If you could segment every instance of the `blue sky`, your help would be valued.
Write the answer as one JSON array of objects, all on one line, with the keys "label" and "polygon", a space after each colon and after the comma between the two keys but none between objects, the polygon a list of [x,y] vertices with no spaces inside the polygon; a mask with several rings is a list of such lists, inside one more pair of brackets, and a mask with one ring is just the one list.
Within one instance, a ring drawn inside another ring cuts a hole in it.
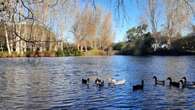
[{"label": "blue sky", "polygon": [[[126,31],[130,28],[137,25],[139,22],[140,13],[138,8],[139,8],[137,4],[136,5],[136,0],[124,0],[125,4],[124,2],[125,8],[125,12],[120,12],[119,14],[121,15],[118,15],[118,13],[116,9],[112,6],[111,5],[110,1],[108,0],[96,0],[97,5],[99,5],[106,9],[110,11],[112,11],[113,15],[113,22],[114,26],[113,27],[115,31],[115,42],[121,41],[124,40]],[[125,20],[124,18],[124,14],[126,18]],[[114,3],[112,4],[113,5]]]},{"label": "blue sky", "polygon": [[[117,11],[115,7],[116,7],[116,3],[114,3],[118,0],[95,0],[96,4],[96,6],[99,6],[103,8],[103,10],[111,11],[113,15],[113,29],[115,33],[115,38],[114,42],[119,42],[124,40],[126,35],[126,31],[132,27],[134,27],[140,24],[140,19],[141,15],[145,20],[147,20],[146,8],[147,0],[124,0],[124,4],[123,8],[125,8],[125,12],[121,10],[119,13]],[[165,9],[162,4],[162,1],[160,0],[159,1],[157,5],[158,7],[158,19],[157,17],[159,23],[157,27],[159,29],[156,31],[160,31],[166,25],[164,25],[166,21],[164,13],[164,9]],[[86,0],[81,0],[81,7],[85,6]],[[66,33],[65,32],[65,36],[73,36],[71,32],[70,31]],[[182,34],[185,35],[190,32],[188,31],[190,30],[184,31],[186,30],[182,31]],[[69,38],[70,40],[67,41],[73,41],[73,39]],[[195,19],[193,19],[193,23],[195,23]],[[150,27],[149,26],[148,31],[150,31]],[[124,15],[126,18],[128,19],[124,19]],[[139,3],[136,2],[139,1]],[[119,14],[121,15],[118,15]]]}]

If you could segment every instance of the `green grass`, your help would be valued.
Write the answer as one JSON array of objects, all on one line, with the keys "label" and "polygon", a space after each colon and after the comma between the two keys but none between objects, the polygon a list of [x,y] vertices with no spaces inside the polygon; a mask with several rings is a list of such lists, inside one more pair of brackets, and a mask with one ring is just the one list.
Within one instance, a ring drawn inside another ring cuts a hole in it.
[{"label": "green grass", "polygon": [[94,50],[90,50],[84,53],[85,56],[103,56],[108,54],[105,52],[105,51],[97,49],[92,49]]},{"label": "green grass", "polygon": [[22,54],[18,54],[17,52],[12,52],[10,56],[9,53],[6,51],[0,52],[0,56],[1,58],[12,57],[37,57],[35,56],[40,57],[53,57],[57,56],[55,57],[71,56],[103,56],[107,55],[107,51],[106,53],[105,51],[96,49],[90,50],[86,52],[82,52],[76,49],[72,48],[73,49],[65,49],[64,51],[60,50],[56,51],[58,52],[53,51],[49,51],[39,52],[28,51]]},{"label": "green grass", "polygon": [[61,51],[63,50],[59,50],[56,52],[56,56],[60,57],[67,56],[82,56],[83,54],[84,53],[76,49],[64,49],[66,50]]}]

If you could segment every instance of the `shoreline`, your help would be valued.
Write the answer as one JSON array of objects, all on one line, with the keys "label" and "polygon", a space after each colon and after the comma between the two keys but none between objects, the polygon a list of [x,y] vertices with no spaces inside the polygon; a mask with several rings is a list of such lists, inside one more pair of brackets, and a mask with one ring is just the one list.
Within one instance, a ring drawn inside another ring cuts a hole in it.
[{"label": "shoreline", "polygon": [[35,57],[31,56],[29,57],[25,56],[21,56],[7,57],[0,57],[0,59],[7,58],[11,59],[14,58],[53,58],[68,57],[81,57],[85,58],[90,57],[104,57],[119,56],[127,56],[142,57],[148,57],[152,56],[167,57],[173,57],[188,56],[195,56],[195,54],[191,54],[179,55],[169,55],[171,54],[167,55],[169,54],[165,55],[155,55],[151,54],[147,55],[128,55],[118,54],[114,54],[112,55],[93,55],[85,56],[87,55],[83,56],[33,56]]},{"label": "shoreline", "polygon": [[[180,52],[176,51],[161,51],[149,53],[137,55],[135,55],[132,53],[127,54],[123,53],[120,53],[120,51],[114,50],[110,53],[112,54],[106,54],[105,51],[103,55],[101,51],[100,51],[93,53],[93,51],[89,51],[86,55],[86,53],[78,54],[65,54],[59,55],[55,52],[37,52],[39,53],[34,52],[27,54],[29,52],[22,54],[13,53],[10,55],[6,52],[1,52],[0,57],[1,58],[36,58],[53,57],[100,57],[117,56],[166,56],[164,57],[169,56],[195,56],[195,52],[193,51],[184,51]],[[88,54],[89,53],[91,54]]]}]

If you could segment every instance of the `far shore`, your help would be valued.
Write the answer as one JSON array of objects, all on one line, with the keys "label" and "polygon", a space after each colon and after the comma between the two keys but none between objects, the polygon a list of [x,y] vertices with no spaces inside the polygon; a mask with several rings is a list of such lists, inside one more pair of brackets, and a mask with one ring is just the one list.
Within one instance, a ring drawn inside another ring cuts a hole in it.
[{"label": "far shore", "polygon": [[169,52],[165,53],[161,52],[163,53],[156,53],[158,52],[154,53],[156,52],[149,54],[140,55],[126,54],[122,54],[118,52],[120,51],[113,51],[112,54],[106,55],[108,54],[90,54],[74,55],[69,55],[59,56],[55,54],[50,54],[44,55],[46,54],[41,54],[37,55],[33,54],[27,56],[23,55],[11,54],[13,55],[2,55],[2,52],[0,58],[40,58],[44,57],[42,58],[47,57],[101,57],[116,56],[195,56],[195,52],[191,52],[179,53]]}]

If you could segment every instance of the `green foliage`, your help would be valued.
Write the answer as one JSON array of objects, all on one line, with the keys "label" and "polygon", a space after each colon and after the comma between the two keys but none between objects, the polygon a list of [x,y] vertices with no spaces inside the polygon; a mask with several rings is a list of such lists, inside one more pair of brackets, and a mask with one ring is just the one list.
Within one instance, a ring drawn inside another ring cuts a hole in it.
[{"label": "green foliage", "polygon": [[107,53],[105,51],[97,49],[92,49],[92,50],[85,52],[85,54],[83,55],[88,56],[98,56],[101,55],[99,56],[107,55]]},{"label": "green foliage", "polygon": [[84,54],[82,52],[76,49],[66,49],[62,52],[64,53],[63,56],[82,56]]},{"label": "green foliage", "polygon": [[56,53],[56,56],[60,57],[64,56],[64,52],[62,50],[58,50]]},{"label": "green foliage", "polygon": [[153,38],[152,38],[150,33],[146,33],[148,34],[143,34],[143,38],[139,39],[138,38],[135,42],[135,45],[133,49],[133,54],[136,55],[144,55],[152,52],[152,50],[151,46],[153,42]]},{"label": "green foliage", "polygon": [[77,49],[73,46],[68,45],[70,46],[65,47],[63,51],[62,50],[58,50],[56,53],[56,56],[60,57],[65,56],[81,56],[84,54],[82,52]]},{"label": "green foliage", "polygon": [[186,36],[188,37],[184,37],[173,42],[172,44],[172,48],[178,51],[179,51],[193,50],[194,52],[195,49],[195,37],[193,36]]},{"label": "green foliage", "polygon": [[2,58],[9,57],[10,56],[7,51],[5,52],[0,52],[0,57]]},{"label": "green foliage", "polygon": [[131,28],[126,32],[127,36],[127,41],[130,42],[134,41],[143,37],[144,32],[147,30],[147,26],[148,25],[144,24],[136,27]]},{"label": "green foliage", "polygon": [[137,31],[135,27],[134,27],[130,29],[126,32],[127,36],[127,41],[129,42],[133,41],[137,39]]},{"label": "green foliage", "polygon": [[82,52],[75,47],[75,45],[69,44],[64,44],[66,45],[63,50],[62,52],[62,50],[58,50],[56,53],[56,56],[60,57],[65,56],[82,56],[83,54],[83,52]]},{"label": "green foliage", "polygon": [[35,51],[36,52],[32,51],[26,51],[26,52],[22,54],[18,54],[17,52],[13,52],[10,54],[6,51],[4,51],[0,52],[0,57],[53,57],[58,56],[56,57],[71,56],[81,56],[84,54],[75,48],[71,47],[72,48],[67,49],[69,48],[64,49],[64,51],[60,50],[56,51],[58,52],[52,51],[37,52]]},{"label": "green foliage", "polygon": [[121,50],[125,48],[126,44],[125,42],[121,42],[113,44],[113,50]]},{"label": "green foliage", "polygon": [[119,48],[121,49],[120,52],[122,54],[140,55],[145,55],[151,53],[152,53],[152,49],[151,46],[154,40],[149,32],[147,33],[146,34],[147,27],[148,26],[144,24],[137,27],[134,27],[128,30],[127,33],[127,42],[123,48]]}]

